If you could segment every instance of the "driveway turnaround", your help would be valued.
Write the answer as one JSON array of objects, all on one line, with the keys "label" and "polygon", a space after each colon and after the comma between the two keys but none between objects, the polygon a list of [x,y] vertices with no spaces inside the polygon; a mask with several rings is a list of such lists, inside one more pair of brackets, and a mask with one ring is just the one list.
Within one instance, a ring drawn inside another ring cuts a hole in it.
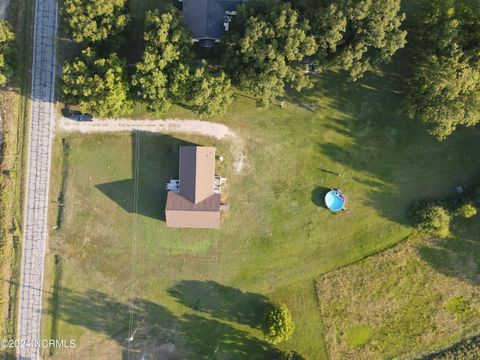
[{"label": "driveway turnaround", "polygon": [[121,119],[93,119],[93,121],[82,122],[62,117],[58,124],[59,129],[68,132],[93,133],[124,132],[130,132],[135,130],[165,134],[177,134],[184,133],[212,137],[219,140],[229,138],[233,140],[234,161],[233,166],[235,173],[240,173],[243,169],[246,157],[243,152],[243,141],[237,133],[225,125],[213,122],[194,119],[169,119],[147,120]]},{"label": "driveway turnaround", "polygon": [[36,0],[32,76],[31,109],[29,137],[25,213],[19,311],[19,347],[17,351],[19,360],[37,360],[41,351],[40,326],[42,307],[42,294],[45,250],[47,234],[47,214],[51,150],[55,117],[54,97],[55,79],[55,46],[57,26],[57,4],[55,0]]}]

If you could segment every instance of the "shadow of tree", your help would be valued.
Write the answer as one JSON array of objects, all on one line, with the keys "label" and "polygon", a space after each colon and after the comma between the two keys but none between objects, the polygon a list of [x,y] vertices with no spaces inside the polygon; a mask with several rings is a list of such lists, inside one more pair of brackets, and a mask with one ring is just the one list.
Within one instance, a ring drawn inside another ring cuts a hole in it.
[{"label": "shadow of tree", "polygon": [[[165,220],[165,208],[166,198],[165,183],[173,177],[178,178],[179,150],[180,146],[196,145],[167,135],[161,135],[137,130],[132,133],[132,173],[135,176],[131,179],[124,179],[107,183],[94,185],[95,187],[129,213],[134,213],[160,220]],[[136,196],[138,201],[134,201],[136,181],[138,186]]]},{"label": "shadow of tree", "polygon": [[[91,289],[81,294],[66,288],[62,288],[57,313],[52,315],[68,323],[81,326],[95,332],[103,334],[114,340],[123,347],[123,359],[201,359],[244,359],[248,358],[265,359],[277,359],[278,352],[274,347],[253,337],[246,333],[220,321],[209,319],[193,314],[186,314],[180,317],[176,316],[163,306],[147,300],[137,298],[133,300],[131,304],[122,303],[104,293]],[[133,332],[133,340],[128,341]]]},{"label": "shadow of tree", "polygon": [[456,185],[469,181],[480,172],[480,162],[477,155],[480,151],[479,128],[459,129],[445,141],[439,142],[429,135],[424,127],[417,122],[409,120],[404,108],[404,78],[408,72],[407,53],[396,56],[396,62],[383,67],[382,73],[370,73],[357,82],[352,82],[345,73],[326,72],[320,75],[314,87],[300,93],[288,93],[288,100],[298,104],[311,103],[319,107],[315,112],[327,117],[328,121],[319,120],[318,124],[321,128],[322,139],[318,141],[318,152],[330,158],[335,164],[335,171],[340,171],[343,179],[364,187],[367,196],[362,200],[367,206],[375,209],[381,216],[401,224],[408,225],[407,210],[413,201],[419,198],[445,196]]},{"label": "shadow of tree", "polygon": [[225,286],[213,281],[182,280],[169,289],[168,293],[183,305],[200,312],[207,313],[213,317],[236,322],[248,325],[254,328],[258,328],[263,314],[268,304],[268,299],[260,294],[245,292],[239,289]]},{"label": "shadow of tree", "polygon": [[454,232],[455,238],[432,241],[432,245],[426,245],[422,246],[417,249],[419,256],[431,266],[439,272],[450,277],[454,277],[460,279],[473,285],[480,285],[480,220],[474,218],[472,219],[466,219],[458,220],[454,227]]}]

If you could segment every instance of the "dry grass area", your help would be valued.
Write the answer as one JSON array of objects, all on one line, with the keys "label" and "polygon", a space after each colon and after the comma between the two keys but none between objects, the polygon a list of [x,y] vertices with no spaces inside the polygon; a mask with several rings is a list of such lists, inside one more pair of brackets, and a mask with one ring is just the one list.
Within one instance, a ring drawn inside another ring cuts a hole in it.
[{"label": "dry grass area", "polygon": [[[361,262],[326,274],[317,281],[318,295],[322,310],[326,332],[325,336],[330,359],[377,359],[408,358],[441,347],[458,340],[467,334],[477,332],[480,326],[480,278],[479,273],[480,255],[478,239],[466,238],[461,235],[450,239],[439,241],[429,241],[418,238],[411,238],[399,246]],[[470,231],[478,231],[478,220],[473,220],[468,226]]]},{"label": "dry grass area", "polygon": [[20,215],[20,208],[22,167],[19,155],[21,139],[21,128],[18,123],[23,99],[15,91],[0,91],[0,115],[3,119],[2,134],[2,160],[0,166],[1,175],[0,181],[0,275],[2,280],[0,284],[0,312],[1,316],[0,331],[2,338],[11,338],[14,334],[15,328],[14,324],[16,296],[17,263],[20,250],[18,246]]}]

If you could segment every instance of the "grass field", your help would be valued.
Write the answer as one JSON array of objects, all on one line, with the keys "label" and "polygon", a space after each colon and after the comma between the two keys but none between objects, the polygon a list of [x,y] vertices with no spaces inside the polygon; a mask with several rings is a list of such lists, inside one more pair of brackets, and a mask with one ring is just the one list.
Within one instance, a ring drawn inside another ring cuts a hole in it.
[{"label": "grass field", "polygon": [[[262,112],[255,109],[253,100],[240,95],[222,121],[241,134],[246,144],[246,168],[241,175],[232,174],[230,145],[203,138],[177,137],[140,134],[139,193],[138,210],[133,209],[133,135],[65,135],[68,153],[64,161],[60,133],[56,140],[52,187],[51,228],[57,224],[56,202],[61,188],[65,188],[61,227],[51,233],[48,269],[46,307],[50,313],[44,319],[44,333],[78,340],[80,345],[74,350],[58,350],[53,353],[54,358],[118,358],[129,351],[149,354],[170,351],[173,343],[176,348],[171,358],[208,359],[274,359],[274,349],[262,341],[258,326],[258,315],[267,298],[287,302],[297,325],[297,332],[280,348],[295,350],[310,359],[324,359],[322,324],[313,280],[320,274],[358,260],[400,242],[411,233],[405,212],[413,199],[429,197],[441,197],[451,193],[454,186],[471,181],[480,171],[478,132],[461,130],[441,144],[427,136],[424,129],[406,119],[399,90],[402,75],[394,65],[381,74],[371,75],[354,85],[335,72],[323,75],[315,89],[289,99],[284,110],[276,106]],[[186,142],[214,146],[227,157],[223,172],[229,179],[225,195],[229,209],[220,231],[167,229],[163,221],[164,181],[177,174],[178,146]],[[322,205],[321,197],[326,189],[339,186],[347,195],[351,214],[341,217],[333,216]],[[138,335],[130,351],[127,341],[131,313]],[[136,300],[132,307],[127,304],[133,288]],[[368,337],[368,329],[359,329],[360,337]],[[53,255],[59,255],[55,267]]]},{"label": "grass field", "polygon": [[370,258],[363,262],[343,268],[320,277],[317,284],[319,297],[327,333],[327,345],[331,359],[387,359],[396,357],[410,359],[423,353],[447,346],[469,334],[476,334],[480,329],[480,275],[478,270],[480,264],[479,219],[464,221],[454,238],[439,241],[428,241],[414,237],[396,248]]}]

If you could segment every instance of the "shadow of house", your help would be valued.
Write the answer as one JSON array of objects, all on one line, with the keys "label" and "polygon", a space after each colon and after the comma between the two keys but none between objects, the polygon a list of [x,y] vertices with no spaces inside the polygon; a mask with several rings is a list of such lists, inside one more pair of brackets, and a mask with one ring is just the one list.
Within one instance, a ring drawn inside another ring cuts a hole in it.
[{"label": "shadow of house", "polygon": [[194,310],[209,314],[215,318],[227,320],[248,325],[254,328],[259,328],[262,317],[269,304],[268,299],[260,294],[245,292],[239,289],[225,286],[213,281],[182,280],[169,289],[168,293],[180,303]]},{"label": "shadow of house", "polygon": [[[83,327],[97,333],[101,333],[114,340],[123,348],[123,359],[160,359],[240,359],[250,358],[267,359],[278,359],[278,352],[275,348],[264,342],[252,337],[246,333],[220,321],[205,318],[201,316],[189,314],[178,317],[162,306],[148,300],[136,298],[129,304],[120,302],[106,294],[95,290],[88,290],[84,293],[79,293],[63,287],[60,291],[60,301],[56,314],[50,314],[65,322]],[[133,332],[133,341],[127,341]]]},{"label": "shadow of house", "polygon": [[164,185],[172,178],[178,178],[179,147],[196,145],[170,136],[135,130],[132,134],[132,170],[133,178],[95,185],[95,187],[126,211],[130,213],[134,213],[156,219],[165,221],[165,206],[167,193]]}]

